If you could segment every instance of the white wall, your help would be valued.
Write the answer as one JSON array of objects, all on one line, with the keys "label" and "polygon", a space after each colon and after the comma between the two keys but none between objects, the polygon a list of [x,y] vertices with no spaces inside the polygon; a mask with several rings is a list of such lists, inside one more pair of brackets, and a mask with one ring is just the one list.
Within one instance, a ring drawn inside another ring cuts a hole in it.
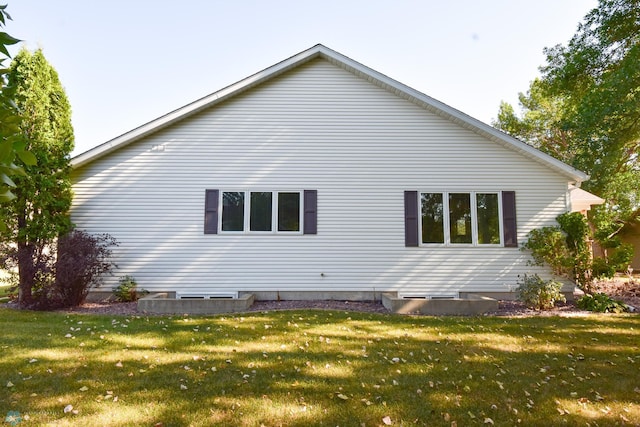
[{"label": "white wall", "polygon": [[[532,228],[552,224],[556,216],[566,210],[567,179],[543,166],[437,116],[319,58],[228,101],[77,169],[72,219],[83,230],[114,235],[121,244],[116,250],[117,276],[106,280],[107,288],[116,284],[118,275],[133,275],[146,290],[329,290],[435,292],[449,290],[506,292],[506,284],[515,284],[518,275],[531,270],[527,255],[516,248],[456,247],[404,247],[403,194],[405,190],[475,191],[516,190],[519,244]],[[318,235],[203,235],[204,196],[206,188],[225,190],[318,190]],[[151,150],[159,144],[165,151]]]}]

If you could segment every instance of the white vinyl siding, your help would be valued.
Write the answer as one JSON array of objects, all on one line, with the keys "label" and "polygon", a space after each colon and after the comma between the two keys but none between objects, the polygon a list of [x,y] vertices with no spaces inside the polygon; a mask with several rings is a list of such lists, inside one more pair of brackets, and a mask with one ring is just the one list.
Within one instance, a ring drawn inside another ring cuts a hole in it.
[{"label": "white vinyl siding", "polygon": [[[504,291],[530,268],[527,255],[516,248],[494,247],[404,247],[403,191],[410,189],[437,188],[465,192],[498,188],[516,191],[519,244],[531,228],[554,224],[555,216],[566,211],[567,178],[543,165],[476,134],[324,60],[318,58],[217,105],[159,131],[75,170],[72,218],[79,228],[94,233],[110,233],[121,243],[114,251],[119,268],[113,277],[105,278],[108,290],[121,275],[133,275],[141,287],[150,291],[181,289],[188,292],[304,290],[433,292],[460,291]],[[203,234],[204,189],[243,189],[250,192],[293,187],[317,189],[317,234]]]}]

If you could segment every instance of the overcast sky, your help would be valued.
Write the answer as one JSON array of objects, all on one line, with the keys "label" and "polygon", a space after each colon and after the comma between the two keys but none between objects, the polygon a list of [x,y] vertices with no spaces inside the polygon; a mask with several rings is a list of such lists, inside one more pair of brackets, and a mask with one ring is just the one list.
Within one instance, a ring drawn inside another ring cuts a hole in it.
[{"label": "overcast sky", "polygon": [[49,61],[57,70],[71,102],[78,154],[184,105],[235,82],[319,43],[487,123],[496,117],[501,99],[516,105],[518,92],[525,92],[545,60],[543,48],[566,43],[575,32],[580,21],[597,4],[597,0],[413,0],[325,0],[321,1],[247,0],[210,1],[200,0],[167,1],[161,0],[8,0],[8,10],[13,19],[5,26],[8,33],[23,40],[28,49],[41,48]]}]

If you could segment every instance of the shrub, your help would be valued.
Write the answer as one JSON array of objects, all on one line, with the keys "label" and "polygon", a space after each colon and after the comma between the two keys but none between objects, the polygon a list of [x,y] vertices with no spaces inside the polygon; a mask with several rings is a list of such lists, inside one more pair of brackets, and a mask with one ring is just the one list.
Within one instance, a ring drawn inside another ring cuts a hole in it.
[{"label": "shrub", "polygon": [[[22,267],[27,266],[32,267],[25,275],[33,277],[33,284],[30,289],[31,297],[28,304],[22,307],[40,310],[48,310],[76,306],[84,302],[91,286],[98,284],[102,275],[109,272],[115,265],[110,259],[112,251],[110,247],[117,246],[117,242],[114,238],[107,234],[92,235],[84,231],[73,230],[59,238],[34,247],[32,263],[23,263]],[[0,266],[8,270],[16,272],[8,279],[16,286],[20,283],[17,271],[19,252],[10,246],[0,249]]]},{"label": "shrub", "polygon": [[63,307],[77,306],[84,302],[91,286],[98,284],[102,275],[109,272],[115,266],[110,259],[112,252],[110,248],[117,245],[116,239],[107,234],[91,235],[84,231],[73,230],[58,241],[58,254],[55,266],[55,288],[60,298],[60,302]]},{"label": "shrub", "polygon": [[564,275],[571,269],[572,265],[571,254],[566,244],[566,234],[557,226],[555,227],[544,227],[530,231],[527,240],[523,245],[522,249],[531,251],[532,260],[531,265],[548,265],[552,270],[554,274],[559,276]]},{"label": "shrub", "polygon": [[621,301],[616,300],[603,293],[597,293],[595,294],[586,294],[577,301],[577,306],[583,310],[606,313],[621,313],[627,311],[628,309],[627,305]]},{"label": "shrub", "polygon": [[593,258],[588,242],[590,235],[589,226],[584,216],[578,212],[560,214],[556,219],[559,225],[555,227],[547,227],[531,230],[528,236],[528,240],[523,244],[522,250],[529,250],[533,260],[530,264],[537,265],[546,265],[550,267],[555,275],[567,277],[575,281],[579,288],[588,293],[594,293],[593,278],[613,277],[616,272],[625,272],[633,256],[633,249],[632,245],[622,243],[617,236],[611,237],[621,229],[606,228],[598,231],[596,236],[600,244],[605,250],[605,256]]},{"label": "shrub", "polygon": [[119,279],[119,284],[113,291],[117,301],[124,302],[130,302],[135,301],[139,299],[140,293],[137,289],[137,284],[136,280],[131,276],[127,275],[123,276]]},{"label": "shrub", "polygon": [[112,246],[117,246],[116,240],[107,234],[92,235],[84,231],[73,230],[64,236],[60,237],[56,243],[49,248],[47,256],[43,256],[36,273],[36,283],[33,289],[33,303],[30,308],[42,310],[47,310],[77,306],[84,302],[91,286],[98,284],[102,275],[111,271],[114,265],[110,259]]},{"label": "shrub", "polygon": [[518,280],[517,296],[518,300],[522,301],[527,307],[537,310],[552,309],[557,301],[566,302],[565,298],[560,292],[562,284],[556,281],[552,280],[545,281],[536,274],[532,275],[525,274],[522,280]]}]

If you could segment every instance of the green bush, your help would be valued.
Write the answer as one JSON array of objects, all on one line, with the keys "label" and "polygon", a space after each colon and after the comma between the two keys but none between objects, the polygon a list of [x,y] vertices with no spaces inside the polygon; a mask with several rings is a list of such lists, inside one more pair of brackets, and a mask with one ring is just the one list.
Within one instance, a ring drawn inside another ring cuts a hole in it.
[{"label": "green bush", "polygon": [[584,310],[596,312],[611,313],[621,313],[627,311],[628,309],[627,305],[621,301],[616,300],[603,293],[598,293],[594,294],[586,294],[577,301],[577,306]]},{"label": "green bush", "polygon": [[131,276],[127,275],[123,276],[119,279],[119,284],[113,291],[117,301],[124,302],[130,302],[135,301],[139,299],[140,293],[137,289],[137,281]]},{"label": "green bush", "polygon": [[546,281],[540,278],[537,274],[531,275],[525,274],[523,278],[518,281],[517,296],[518,300],[523,302],[528,307],[537,310],[544,310],[553,308],[558,301],[565,302],[565,298],[560,292],[562,285],[561,283],[553,280]]}]

